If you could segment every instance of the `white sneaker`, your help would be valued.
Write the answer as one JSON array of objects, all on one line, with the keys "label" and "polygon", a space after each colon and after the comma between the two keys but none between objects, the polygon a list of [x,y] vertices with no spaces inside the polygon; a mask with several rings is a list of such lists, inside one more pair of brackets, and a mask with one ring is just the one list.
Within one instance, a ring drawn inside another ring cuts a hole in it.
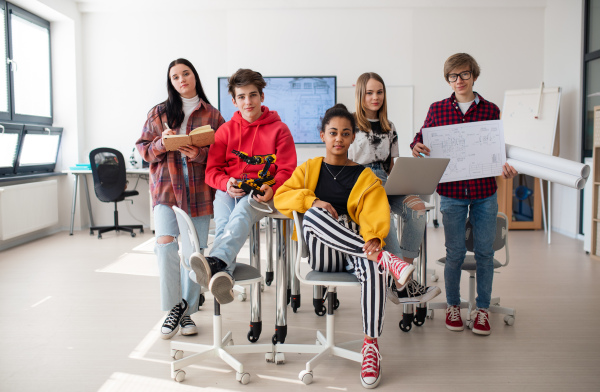
[{"label": "white sneaker", "polygon": [[217,301],[222,305],[227,304],[233,301],[234,297],[233,292],[234,281],[232,277],[226,272],[221,271],[213,275],[212,279],[210,281],[209,285],[209,289],[214,296]]}]

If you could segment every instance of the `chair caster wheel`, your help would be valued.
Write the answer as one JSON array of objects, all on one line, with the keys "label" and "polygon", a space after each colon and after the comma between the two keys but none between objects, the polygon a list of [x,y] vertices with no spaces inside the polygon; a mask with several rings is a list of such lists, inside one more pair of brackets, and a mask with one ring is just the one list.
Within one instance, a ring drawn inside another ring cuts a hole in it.
[{"label": "chair caster wheel", "polygon": [[171,350],[171,355],[174,360],[178,360],[182,358],[183,358],[183,351],[181,350]]},{"label": "chair caster wheel", "polygon": [[336,298],[336,300],[334,306],[334,310],[337,310],[338,309],[340,305],[340,301]]},{"label": "chair caster wheel", "polygon": [[241,302],[245,302],[246,300],[246,294],[244,293],[240,293],[239,295],[238,293],[237,299]]},{"label": "chair caster wheel", "polygon": [[176,370],[173,378],[176,382],[180,382],[184,381],[186,373],[182,370]]},{"label": "chair caster wheel", "polygon": [[433,273],[430,277],[431,281],[433,282],[437,282],[439,279],[438,275],[434,274]]},{"label": "chair caster wheel", "polygon": [[284,364],[285,362],[285,357],[284,353],[276,353],[275,356],[275,364],[277,365]]},{"label": "chair caster wheel", "polygon": [[428,309],[427,314],[427,318],[429,319],[433,319],[434,317],[434,310],[432,309]]},{"label": "chair caster wheel", "polygon": [[100,234],[98,234],[98,239],[102,239],[102,235]]},{"label": "chair caster wheel", "polygon": [[406,325],[405,326],[402,319],[399,323],[399,328],[404,332],[408,332],[412,329],[412,325],[413,324],[409,323]]},{"label": "chair caster wheel", "polygon": [[268,363],[274,363],[274,353],[272,352],[270,352],[265,354],[265,361]]},{"label": "chair caster wheel", "polygon": [[467,320],[465,323],[465,324],[467,328],[472,330],[474,325],[474,320]]},{"label": "chair caster wheel", "polygon": [[326,307],[323,305],[319,306],[321,307],[315,307],[315,311],[316,315],[320,316],[324,316],[326,313]]},{"label": "chair caster wheel", "polygon": [[133,233],[132,231],[131,236],[132,237],[136,237],[136,233]]},{"label": "chair caster wheel", "polygon": [[142,233],[143,235],[144,231],[143,229],[142,229],[140,229],[140,233]]},{"label": "chair caster wheel", "polygon": [[242,373],[236,372],[236,380],[242,384],[245,385],[249,383],[250,379],[250,374],[248,373]]},{"label": "chair caster wheel", "polygon": [[313,379],[313,373],[314,372],[310,371],[311,372],[304,370],[299,373],[299,379],[306,385],[308,385],[312,383]]},{"label": "chair caster wheel", "polygon": [[508,315],[504,317],[504,321],[506,325],[511,326],[513,325],[515,321],[515,317],[510,315]]},{"label": "chair caster wheel", "polygon": [[247,338],[249,342],[254,343],[258,341],[259,337],[260,336],[254,336],[252,330],[250,330],[247,335]]}]

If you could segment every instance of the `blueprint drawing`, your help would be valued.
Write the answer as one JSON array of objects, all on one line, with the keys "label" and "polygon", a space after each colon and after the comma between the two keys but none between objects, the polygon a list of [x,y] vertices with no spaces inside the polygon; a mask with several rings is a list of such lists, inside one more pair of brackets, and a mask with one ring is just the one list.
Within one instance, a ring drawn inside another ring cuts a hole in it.
[{"label": "blueprint drawing", "polygon": [[450,158],[450,162],[440,182],[441,183],[488,177],[494,177],[502,174],[502,167],[506,161],[506,155],[502,120],[494,120],[427,128],[422,129],[423,143],[431,149],[430,157],[437,158]]},{"label": "blueprint drawing", "polygon": [[[326,110],[334,105],[336,100],[336,77],[263,77],[268,84],[263,90],[265,99],[263,104],[271,110],[277,111],[282,120],[289,128],[296,143],[322,143],[319,131],[321,120]],[[233,104],[227,88],[227,78],[219,78],[219,110],[226,121],[230,120],[237,109]]]}]

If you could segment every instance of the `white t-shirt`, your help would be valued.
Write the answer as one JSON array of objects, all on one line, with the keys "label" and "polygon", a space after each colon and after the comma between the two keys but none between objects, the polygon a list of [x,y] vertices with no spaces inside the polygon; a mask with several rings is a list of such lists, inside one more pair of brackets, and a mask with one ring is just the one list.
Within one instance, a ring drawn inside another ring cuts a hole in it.
[{"label": "white t-shirt", "polygon": [[463,114],[467,114],[466,113],[471,105],[474,101],[473,99],[472,101],[463,103],[459,102],[458,103],[459,107]]},{"label": "white t-shirt", "polygon": [[395,158],[399,156],[398,139],[397,133],[394,124],[390,122],[391,128],[390,132],[382,132],[378,119],[368,119],[372,126],[372,132],[364,132],[357,129],[355,139],[348,151],[348,158],[361,165],[371,164],[377,162],[384,163],[391,159]]},{"label": "white t-shirt", "polygon": [[187,98],[181,97],[182,99],[183,107],[182,107],[184,114],[184,118],[181,125],[179,130],[179,134],[186,134],[186,130],[188,121],[191,114],[196,107],[199,103],[199,98],[196,94],[196,96],[192,98]]}]

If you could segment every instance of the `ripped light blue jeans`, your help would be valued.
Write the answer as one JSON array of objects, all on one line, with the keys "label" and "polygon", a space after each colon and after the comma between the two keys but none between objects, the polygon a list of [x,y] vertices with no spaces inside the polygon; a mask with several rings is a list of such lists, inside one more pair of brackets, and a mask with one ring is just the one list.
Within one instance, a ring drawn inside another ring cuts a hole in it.
[{"label": "ripped light blue jeans", "polygon": [[[390,221],[390,230],[387,237],[384,240],[386,244],[384,249],[402,258],[414,258],[418,257],[420,248],[422,241],[425,228],[427,223],[425,210],[413,210],[408,203],[405,202],[410,195],[396,195],[392,196],[388,196],[388,199],[392,213]],[[388,177],[386,172],[379,163],[364,165],[370,168],[385,185]],[[398,215],[403,221],[401,241],[399,243],[394,215]]]},{"label": "ripped light blue jeans", "polygon": [[[157,257],[160,284],[161,310],[166,311],[170,310],[183,299],[187,300],[188,308],[186,314],[190,315],[198,310],[201,286],[191,280],[188,271],[180,265],[180,257],[178,253],[179,248],[177,238],[180,233],[174,212],[170,206],[164,205],[156,205],[153,210],[154,216],[155,238],[170,236],[174,238],[172,242],[165,244],[155,244],[154,251]],[[191,218],[198,235],[201,249],[207,248],[210,219],[210,215]],[[184,172],[187,176],[187,169],[184,161]],[[189,185],[186,177],[186,187]],[[189,188],[186,193],[189,195]]]}]

